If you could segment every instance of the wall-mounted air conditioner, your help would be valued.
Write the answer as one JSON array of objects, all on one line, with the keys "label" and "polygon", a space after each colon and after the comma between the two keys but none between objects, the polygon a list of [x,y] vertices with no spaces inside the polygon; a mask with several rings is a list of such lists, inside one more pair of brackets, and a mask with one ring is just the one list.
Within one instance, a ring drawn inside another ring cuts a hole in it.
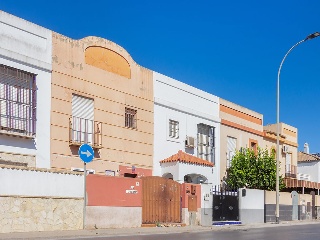
[{"label": "wall-mounted air conditioner", "polygon": [[195,139],[194,137],[186,136],[185,145],[185,146],[189,148],[193,148],[194,147]]}]

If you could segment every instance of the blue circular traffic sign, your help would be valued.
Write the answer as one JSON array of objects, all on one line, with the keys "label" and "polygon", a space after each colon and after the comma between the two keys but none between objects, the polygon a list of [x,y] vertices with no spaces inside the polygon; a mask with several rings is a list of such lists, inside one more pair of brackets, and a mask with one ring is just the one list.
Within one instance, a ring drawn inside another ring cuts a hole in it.
[{"label": "blue circular traffic sign", "polygon": [[84,144],[79,147],[78,155],[79,154],[80,159],[86,163],[88,163],[92,161],[94,157],[94,152],[93,148],[89,145],[88,144]]}]

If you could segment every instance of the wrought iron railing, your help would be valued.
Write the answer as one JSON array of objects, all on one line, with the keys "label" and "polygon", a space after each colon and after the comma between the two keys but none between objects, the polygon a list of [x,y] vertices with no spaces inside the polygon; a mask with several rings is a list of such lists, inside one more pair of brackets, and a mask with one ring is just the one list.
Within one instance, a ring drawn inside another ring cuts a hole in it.
[{"label": "wrought iron railing", "polygon": [[87,119],[76,117],[71,117],[69,120],[69,144],[72,145],[80,145],[86,143],[90,145],[95,148],[101,148],[102,146],[102,123],[100,122],[95,121]]},{"label": "wrought iron railing", "polygon": [[291,164],[286,164],[285,169],[285,177],[296,178],[297,176],[297,166],[295,166]]}]

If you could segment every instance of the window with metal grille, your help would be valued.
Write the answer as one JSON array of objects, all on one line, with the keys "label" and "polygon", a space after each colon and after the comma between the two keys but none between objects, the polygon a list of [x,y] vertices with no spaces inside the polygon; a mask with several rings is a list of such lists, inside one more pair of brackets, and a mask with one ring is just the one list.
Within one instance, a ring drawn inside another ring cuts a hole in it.
[{"label": "window with metal grille", "polygon": [[71,130],[72,142],[79,143],[86,143],[92,145],[94,144],[94,100],[89,98],[84,97],[79,95],[73,94],[72,97],[72,126]]},{"label": "window with metal grille", "polygon": [[125,110],[125,127],[132,128],[137,128],[137,110],[131,109],[126,107]]},{"label": "window with metal grille", "polygon": [[170,118],[169,123],[169,137],[174,138],[179,138],[179,122],[174,120],[171,120]]},{"label": "window with metal grille", "polygon": [[36,75],[34,74],[0,64],[0,125],[1,129],[10,132],[17,133],[25,135],[34,135],[36,131]]},{"label": "window with metal grille", "polygon": [[213,163],[215,163],[215,131],[214,127],[204,124],[199,124],[197,125],[198,131],[198,136],[197,153],[198,157]]}]

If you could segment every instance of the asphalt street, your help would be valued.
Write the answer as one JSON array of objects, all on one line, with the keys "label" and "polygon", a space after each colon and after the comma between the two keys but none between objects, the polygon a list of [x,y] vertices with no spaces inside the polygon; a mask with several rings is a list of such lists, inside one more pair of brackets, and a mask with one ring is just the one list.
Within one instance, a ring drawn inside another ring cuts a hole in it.
[{"label": "asphalt street", "polygon": [[197,226],[175,227],[160,227],[128,228],[106,229],[65,230],[59,231],[32,232],[0,233],[0,239],[27,239],[38,240],[49,239],[74,240],[72,239],[90,240],[95,239],[100,240],[104,239],[109,240],[165,240],[169,239],[176,240],[204,240],[208,239],[213,240],[243,240],[241,239],[249,240],[253,239],[258,240],[262,240],[266,239],[271,240],[299,240],[320,239],[320,220],[311,220],[309,221],[300,221],[280,222],[280,224],[268,223],[262,223],[243,225],[232,225],[207,227]]},{"label": "asphalt street", "polygon": [[156,234],[152,234],[129,236],[108,236],[110,237],[102,236],[96,236],[80,238],[62,238],[64,239],[99,240],[105,239],[108,240],[173,240],[226,240],[234,239],[239,240],[288,240],[301,240],[320,239],[320,223],[316,224],[306,225],[299,225],[285,226],[277,227],[277,226],[265,228],[241,229],[232,229],[217,231],[184,232],[178,233]]}]

